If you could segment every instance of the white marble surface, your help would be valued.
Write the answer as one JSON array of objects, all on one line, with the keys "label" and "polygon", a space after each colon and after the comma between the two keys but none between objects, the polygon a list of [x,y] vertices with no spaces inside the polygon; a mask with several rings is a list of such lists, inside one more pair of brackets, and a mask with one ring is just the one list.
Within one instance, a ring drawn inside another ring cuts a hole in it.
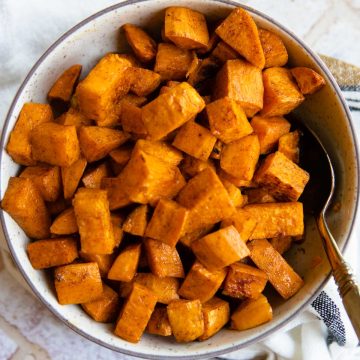
[{"label": "white marble surface", "polygon": [[[129,358],[100,347],[77,335],[52,316],[46,308],[17,282],[4,268],[4,261],[0,262],[0,360],[15,359],[37,360],[48,359],[70,360],[75,359],[122,359]],[[317,51],[346,61],[360,66],[360,0],[254,0],[242,2],[268,14],[292,30]],[[47,21],[50,26],[57,26],[57,37],[83,18],[74,14],[68,19],[61,13],[50,10],[52,2],[36,0],[15,0],[6,2],[7,6],[21,6],[23,11],[19,12],[16,21],[22,21],[30,15],[37,21]],[[0,73],[0,85],[2,85],[2,95],[14,94],[21,80],[34,62],[55,38],[45,45],[38,41],[39,34],[34,33],[22,34],[11,34],[17,38],[14,48],[18,49],[21,57],[21,46],[28,41],[41,44],[33,54],[33,58],[28,58],[25,66],[8,70],[15,73],[11,80],[4,86],[6,78]],[[83,4],[85,16],[119,1],[105,0],[89,0]],[[3,100],[0,104],[0,119],[3,119],[10,103]],[[0,0],[0,13],[4,14],[9,10],[5,5],[5,0]],[[0,62],[6,62],[8,54],[3,48],[0,57]],[[69,9],[70,1],[63,0],[64,15]],[[10,259],[4,259],[8,264]]]}]

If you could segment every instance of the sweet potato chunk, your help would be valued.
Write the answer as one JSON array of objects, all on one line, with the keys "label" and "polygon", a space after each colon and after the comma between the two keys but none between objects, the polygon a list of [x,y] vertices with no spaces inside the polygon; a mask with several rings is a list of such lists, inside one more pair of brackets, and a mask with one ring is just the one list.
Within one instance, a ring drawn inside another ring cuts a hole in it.
[{"label": "sweet potato chunk", "polygon": [[138,135],[140,137],[145,137],[147,134],[147,130],[144,123],[142,119],[142,109],[137,106],[128,102],[122,104],[121,120],[121,124],[124,131]]},{"label": "sweet potato chunk", "polygon": [[85,303],[81,305],[85,312],[96,321],[106,323],[113,322],[116,318],[116,316],[119,311],[120,304],[119,303],[119,297],[117,293],[113,289],[108,286],[104,284],[103,287],[103,293],[98,299]]},{"label": "sweet potato chunk", "polygon": [[93,262],[97,263],[101,277],[103,278],[107,278],[107,275],[113,263],[115,258],[114,254],[89,254],[85,253],[82,251],[80,251],[79,254],[81,258],[87,262]]},{"label": "sweet potato chunk", "polygon": [[267,156],[256,173],[254,179],[259,185],[266,187],[271,195],[281,201],[297,201],[309,180],[309,174],[304,170],[290,160],[282,153],[278,151]]},{"label": "sweet potato chunk", "polygon": [[240,209],[236,209],[238,210],[230,217],[225,219],[221,222],[221,229],[230,226],[234,226],[240,235],[242,241],[247,242],[251,236],[255,228],[257,223],[257,219],[249,214],[245,212]]},{"label": "sweet potato chunk", "polygon": [[131,81],[130,91],[139,96],[146,96],[150,94],[157,89],[161,82],[161,78],[159,74],[153,71],[147,69],[141,68],[133,67],[129,69]]},{"label": "sweet potato chunk", "polygon": [[48,100],[50,101],[57,100],[61,100],[65,102],[69,102],[73,93],[75,85],[79,78],[82,69],[81,65],[76,64],[65,70],[55,82],[51,88],[48,93]]},{"label": "sweet potato chunk", "polygon": [[255,66],[241,59],[227,61],[217,74],[215,88],[212,96],[217,99],[228,97],[236,101],[244,111],[247,117],[251,117],[263,108],[263,99],[264,89],[261,70]]},{"label": "sweet potato chunk", "polygon": [[160,199],[155,209],[152,217],[146,229],[146,236],[154,239],[159,240],[169,245],[174,247],[182,235],[184,231],[185,224],[188,214],[188,210],[173,201],[165,199]]},{"label": "sweet potato chunk", "polygon": [[10,134],[6,149],[8,153],[15,162],[22,165],[35,165],[36,161],[32,158],[32,152],[30,140],[31,131],[40,124],[53,121],[53,114],[50,105],[46,104],[29,103],[25,103],[22,108],[20,114],[14,127]]},{"label": "sweet potato chunk", "polygon": [[267,189],[261,187],[259,188],[251,189],[247,189],[246,192],[245,192],[248,198],[248,204],[272,203],[276,202],[275,198],[271,195]]},{"label": "sweet potato chunk", "polygon": [[68,205],[64,198],[61,195],[56,201],[50,202],[47,203],[46,206],[51,216],[60,214],[63,211],[68,207]]},{"label": "sweet potato chunk", "polygon": [[170,336],[172,335],[172,331],[168,317],[166,308],[158,307],[153,311],[153,312],[149,321],[146,328],[146,332],[150,334],[153,334],[163,336]]},{"label": "sweet potato chunk", "polygon": [[226,275],[226,270],[222,269],[210,271],[206,268],[200,263],[196,261],[191,268],[187,275],[178,292],[180,296],[186,299],[192,300],[199,299],[203,304],[212,298],[220,287]]},{"label": "sweet potato chunk", "polygon": [[198,159],[205,161],[208,159],[215,144],[216,138],[209,130],[193,121],[189,121],[181,127],[174,140],[172,145],[186,153]]},{"label": "sweet potato chunk", "polygon": [[166,93],[159,96],[154,100],[149,103],[142,108],[142,117],[148,132],[149,138],[153,140],[158,140],[162,138],[191,119],[205,107],[204,101],[194,88],[187,83],[183,82],[170,90]]},{"label": "sweet potato chunk", "polygon": [[233,10],[230,14],[216,29],[216,34],[225,42],[251,63],[260,69],[264,68],[265,62],[265,58],[257,27],[254,21],[249,13],[240,7]]},{"label": "sweet potato chunk", "polygon": [[197,159],[191,156],[186,156],[181,164],[181,168],[182,172],[191,177],[193,177],[206,168],[210,168],[214,171],[215,171],[215,167],[214,163],[210,160],[205,161]]},{"label": "sweet potato chunk", "polygon": [[9,180],[7,189],[1,203],[2,209],[8,213],[29,237],[37,239],[47,238],[50,234],[50,217],[44,201],[35,185],[30,178],[11,177]]},{"label": "sweet potato chunk", "polygon": [[78,160],[71,165],[67,167],[61,167],[61,175],[63,187],[64,197],[66,199],[71,199],[73,196],[78,186],[87,165],[87,161],[83,158],[81,156]]},{"label": "sweet potato chunk", "polygon": [[242,138],[229,144],[225,145],[221,153],[220,164],[221,168],[227,173],[239,179],[250,181],[253,177],[255,170],[257,164],[259,159],[260,153],[260,144],[257,135],[252,134]]},{"label": "sweet potato chunk", "polygon": [[272,32],[264,29],[259,29],[259,35],[265,58],[265,63],[264,68],[274,67],[276,66],[278,67],[283,66],[287,63],[288,59],[288,54],[285,46],[282,40],[279,36]]},{"label": "sweet potato chunk", "polygon": [[168,7],[165,11],[165,21],[164,32],[165,37],[174,43],[180,48],[187,49],[197,49],[206,47],[209,41],[209,36],[205,16],[197,11],[183,7]]},{"label": "sweet potato chunk", "polygon": [[38,125],[36,128],[32,130],[30,138],[33,159],[39,161],[58,166],[70,166],[76,161],[77,161],[80,155],[80,149],[75,126],[68,126],[60,125],[52,122],[49,122]]},{"label": "sweet potato chunk", "polygon": [[60,194],[61,189],[61,185],[60,172],[59,167],[41,166],[31,166],[24,169],[20,175],[21,178],[28,178],[32,180],[39,191],[44,200],[51,202],[57,200]]},{"label": "sweet potato chunk", "polygon": [[268,117],[275,116],[281,116],[289,113],[303,102],[305,98],[304,97],[299,90],[296,84],[293,80],[290,70],[280,67],[273,67],[265,70],[263,73],[264,99],[263,108],[260,113],[260,115]]},{"label": "sweet potato chunk", "polygon": [[130,61],[115,54],[110,53],[104,56],[89,73],[79,84],[76,90],[76,94],[80,110],[87,118],[95,120],[99,126],[108,126],[116,123],[121,111],[121,107],[117,105],[118,100],[128,92],[130,87],[130,83],[127,75],[126,75],[128,68],[132,66]]},{"label": "sweet potato chunk", "polygon": [[77,129],[81,127],[83,125],[91,125],[91,120],[89,120],[86,116],[76,109],[72,108],[71,108],[66,112],[64,113],[56,119],[56,122],[61,125],[68,125],[66,126],[72,125],[76,126]]},{"label": "sweet potato chunk", "polygon": [[285,134],[289,132],[291,124],[283,117],[273,117],[267,118],[259,116],[255,116],[251,121],[251,126],[258,137],[260,145],[260,154],[266,154],[273,150],[276,146],[280,137]]},{"label": "sweet potato chunk", "polygon": [[252,133],[253,129],[248,121],[244,112],[240,106],[233,100],[227,97],[225,97],[211,103],[206,106],[206,110],[210,127],[212,134],[226,144],[241,138]]},{"label": "sweet potato chunk", "polygon": [[270,282],[282,297],[285,299],[289,298],[299,291],[299,290],[303,285],[303,281],[300,277],[277,251],[273,247],[266,239],[257,239],[248,243],[248,247],[250,251],[250,258],[256,265],[258,267],[265,272],[268,277]]},{"label": "sweet potato chunk", "polygon": [[196,240],[199,239],[204,236],[211,232],[211,231],[214,227],[214,224],[209,224],[211,225],[207,225],[200,229],[188,233],[182,237],[181,237],[179,241],[184,245],[190,247],[191,243]]},{"label": "sweet potato chunk", "polygon": [[128,134],[118,130],[95,126],[84,126],[80,128],[79,137],[80,146],[84,156],[88,162],[93,162],[103,158],[111,151],[126,142],[129,138]]},{"label": "sweet potato chunk", "polygon": [[189,181],[179,194],[177,199],[179,204],[187,208],[189,212],[185,227],[185,232],[188,233],[201,229],[209,225],[213,225],[218,222],[230,216],[235,211],[228,193],[214,171],[209,168],[206,168]]},{"label": "sweet potato chunk", "polygon": [[188,75],[188,83],[193,86],[198,85],[199,83],[200,86],[207,80],[215,76],[216,72],[220,66],[219,61],[213,57],[211,55],[210,57],[200,60],[199,60],[197,64]]},{"label": "sweet potato chunk", "polygon": [[70,263],[74,261],[78,256],[77,243],[76,239],[72,238],[55,238],[53,239],[38,240],[28,244],[27,249],[29,259],[34,269],[44,269],[61,265],[65,265]]},{"label": "sweet potato chunk", "polygon": [[56,268],[54,272],[55,283],[55,287],[59,303],[62,305],[71,304],[80,304],[89,302],[95,300],[101,296],[103,292],[103,288],[98,266],[95,262],[88,263],[83,263],[66,265]]},{"label": "sweet potato chunk", "polygon": [[50,228],[50,232],[53,234],[60,235],[68,235],[73,234],[78,232],[78,227],[73,207],[72,207],[65,210],[59,214],[53,222]]},{"label": "sweet potato chunk", "polygon": [[128,245],[118,256],[115,260],[107,275],[108,279],[113,280],[119,281],[130,282],[134,277],[137,270],[138,265],[141,251],[141,244],[135,244],[131,245]]},{"label": "sweet potato chunk", "polygon": [[144,242],[145,248],[150,269],[153,274],[159,277],[167,277],[184,278],[184,271],[182,263],[179,255],[176,248],[170,246],[160,241],[148,238]]},{"label": "sweet potato chunk", "polygon": [[106,191],[98,189],[94,189],[80,188],[75,195],[73,202],[74,209],[77,222],[79,229],[81,244],[81,251],[92,254],[108,254],[112,253],[115,246],[115,242],[113,232],[111,221],[108,201]]},{"label": "sweet potato chunk", "polygon": [[103,178],[110,176],[110,172],[109,167],[107,163],[103,163],[91,169],[87,170],[82,178],[82,182],[86,188],[100,188],[101,186],[101,182]]},{"label": "sweet potato chunk", "polygon": [[219,168],[218,171],[219,178],[222,180],[224,180],[224,179],[230,182],[236,186],[242,188],[253,188],[257,186],[253,180],[243,180],[242,178],[238,178],[225,172],[223,169]]},{"label": "sweet potato chunk", "polygon": [[169,320],[172,330],[174,336],[177,342],[189,342],[194,340],[203,334],[204,330],[204,323],[202,311],[202,306],[200,300],[175,300],[167,306],[167,312]]},{"label": "sweet potato chunk", "polygon": [[263,271],[251,266],[241,263],[234,263],[229,266],[229,270],[224,284],[223,294],[236,298],[250,298],[254,299],[258,298],[264,289],[268,279],[266,274]]},{"label": "sweet potato chunk", "polygon": [[269,240],[270,244],[272,245],[277,252],[281,255],[290,249],[291,246],[293,241],[293,237],[289,236],[280,236],[270,239]]},{"label": "sweet potato chunk", "polygon": [[305,95],[312,94],[316,92],[325,85],[325,81],[323,77],[315,71],[309,68],[305,67],[296,67],[291,69],[291,73],[295,79],[298,86],[299,86],[301,93]]},{"label": "sweet potato chunk", "polygon": [[223,41],[219,41],[219,42],[214,49],[211,54],[211,57],[214,58],[221,64],[225,63],[228,60],[233,60],[239,58],[239,53],[232,48]]},{"label": "sweet potato chunk", "polygon": [[114,174],[117,175],[120,173],[127,163],[131,157],[132,149],[131,147],[126,146],[114,150],[109,153],[110,159],[111,157],[110,162],[111,168]]},{"label": "sweet potato chunk", "polygon": [[278,151],[282,153],[289,159],[296,164],[298,164],[299,163],[300,151],[299,147],[300,133],[299,131],[295,131],[284,135],[280,137],[278,145]]},{"label": "sweet potato chunk", "polygon": [[123,230],[133,235],[140,236],[144,236],[145,230],[147,228],[148,220],[148,206],[146,205],[140,205],[131,212],[128,216],[124,222],[123,226]]},{"label": "sweet potato chunk", "polygon": [[106,190],[109,203],[110,210],[115,210],[126,206],[132,203],[129,198],[128,194],[124,191],[123,182],[121,178],[116,177],[114,178],[103,178],[101,182],[101,188]]},{"label": "sweet potato chunk", "polygon": [[245,204],[245,199],[241,192],[241,190],[233,184],[227,180],[225,179],[221,179],[222,182],[228,193],[232,203],[235,208],[244,206]]},{"label": "sweet potato chunk", "polygon": [[269,321],[272,319],[272,309],[265,296],[261,294],[257,299],[248,299],[241,303],[231,316],[231,328],[237,330],[244,330],[248,329],[253,328]]},{"label": "sweet potato chunk", "polygon": [[216,297],[215,297],[202,305],[202,310],[204,322],[204,333],[197,340],[203,341],[209,338],[214,335],[223,328],[224,325],[229,321],[230,317],[230,310],[228,302]]},{"label": "sweet potato chunk", "polygon": [[151,290],[138,284],[134,284],[133,288],[121,311],[117,321],[114,334],[130,342],[135,343],[139,341],[149,321],[156,304],[157,299]]},{"label": "sweet potato chunk", "polygon": [[129,44],[134,52],[136,56],[140,61],[145,63],[149,62],[155,58],[156,54],[156,42],[143,30],[139,27],[135,25],[131,24],[126,24],[121,27],[124,31],[127,40]]}]

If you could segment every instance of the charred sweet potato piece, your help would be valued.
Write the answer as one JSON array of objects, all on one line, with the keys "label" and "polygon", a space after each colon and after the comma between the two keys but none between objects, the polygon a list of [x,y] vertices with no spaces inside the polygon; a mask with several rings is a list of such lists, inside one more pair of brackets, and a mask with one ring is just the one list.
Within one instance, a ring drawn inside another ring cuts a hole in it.
[{"label": "charred sweet potato piece", "polygon": [[29,237],[37,239],[47,238],[50,234],[50,217],[47,209],[38,189],[30,178],[11,177],[9,180],[7,189],[1,202],[1,208],[9,214]]},{"label": "charred sweet potato piece", "polygon": [[216,34],[225,42],[251,63],[260,69],[264,68],[265,62],[265,58],[257,27],[254,21],[248,12],[239,7],[233,10],[230,14],[216,29]]},{"label": "charred sweet potato piece", "polygon": [[165,11],[165,20],[164,33],[165,37],[177,45],[178,47],[186,49],[197,49],[206,47],[209,41],[209,36],[205,16],[199,12],[185,7],[168,7]]},{"label": "charred sweet potato piece", "polygon": [[303,281],[300,277],[286,261],[273,247],[266,239],[257,239],[248,243],[248,247],[250,251],[250,257],[257,267],[265,272],[268,277],[270,282],[278,292],[284,299],[288,299],[300,290],[303,285]]},{"label": "charred sweet potato piece", "polygon": [[259,35],[264,54],[265,58],[265,63],[264,67],[266,68],[278,66],[283,66],[287,63],[288,59],[288,54],[285,46],[282,40],[279,36],[272,32],[268,30],[263,29],[259,29]]},{"label": "charred sweet potato piece", "polygon": [[325,81],[323,77],[315,71],[310,68],[304,67],[296,67],[291,69],[291,73],[295,79],[297,84],[299,87],[302,94],[307,95],[312,94],[316,92],[325,85]]},{"label": "charred sweet potato piece", "polygon": [[22,165],[35,165],[36,161],[33,157],[30,139],[31,131],[40,124],[53,121],[53,114],[50,105],[46,104],[29,103],[25,103],[22,108],[20,114],[14,127],[10,134],[6,149],[8,153],[15,162]]},{"label": "charred sweet potato piece", "polygon": [[128,216],[124,222],[123,225],[123,229],[124,231],[133,235],[140,236],[144,236],[148,223],[148,206],[146,205],[140,205],[134,209]]},{"label": "charred sweet potato piece", "polygon": [[146,330],[147,333],[156,335],[165,336],[170,336],[172,335],[172,331],[168,317],[167,313],[167,309],[162,307],[157,307],[153,312],[147,325]]},{"label": "charred sweet potato piece", "polygon": [[89,302],[95,300],[101,296],[103,292],[103,288],[98,266],[95,262],[88,263],[83,263],[66,265],[56,268],[54,272],[55,283],[55,287],[59,303],[62,305],[69,304],[80,304]]},{"label": "charred sweet potato piece", "polygon": [[294,131],[284,135],[280,137],[278,145],[278,151],[282,153],[293,162],[297,165],[299,163],[300,149],[299,147],[300,133],[299,131]]},{"label": "charred sweet potato piece", "polygon": [[44,269],[57,266],[69,264],[73,262],[78,256],[77,243],[76,239],[72,238],[56,238],[52,239],[38,240],[28,244],[27,249],[29,259],[34,269]]},{"label": "charred sweet potato piece", "polygon": [[203,334],[204,330],[204,323],[202,311],[202,306],[200,300],[175,300],[167,306],[167,312],[169,320],[172,330],[174,336],[177,342],[189,342],[194,340]]},{"label": "charred sweet potato piece", "polygon": [[131,82],[130,91],[139,96],[146,96],[150,94],[157,89],[161,82],[161,78],[159,74],[153,71],[144,68],[132,67],[129,71]]},{"label": "charred sweet potato piece", "polygon": [[115,258],[114,254],[89,254],[85,253],[81,250],[79,253],[81,259],[85,260],[87,262],[93,262],[97,263],[101,277],[103,278],[107,278],[107,275],[115,259]]},{"label": "charred sweet potato piece", "polygon": [[83,158],[81,156],[78,160],[71,165],[67,167],[61,167],[61,175],[63,187],[64,197],[66,199],[71,199],[73,196],[78,186],[87,165],[87,161]]},{"label": "charred sweet potato piece", "polygon": [[78,232],[78,226],[76,220],[75,213],[73,207],[72,207],[65,210],[58,215],[53,222],[50,228],[50,232],[53,234],[60,235],[68,235],[73,234]]},{"label": "charred sweet potato piece", "polygon": [[203,304],[212,298],[220,287],[222,283],[225,278],[227,271],[224,269],[215,270],[211,271],[206,268],[200,263],[196,261],[191,268],[187,275],[178,292],[181,297],[192,300],[199,299]]},{"label": "charred sweet potato piece", "polygon": [[82,182],[86,188],[100,188],[101,186],[101,182],[103,178],[110,176],[110,171],[109,167],[107,163],[101,163],[101,164],[97,166],[86,171],[82,178]]}]

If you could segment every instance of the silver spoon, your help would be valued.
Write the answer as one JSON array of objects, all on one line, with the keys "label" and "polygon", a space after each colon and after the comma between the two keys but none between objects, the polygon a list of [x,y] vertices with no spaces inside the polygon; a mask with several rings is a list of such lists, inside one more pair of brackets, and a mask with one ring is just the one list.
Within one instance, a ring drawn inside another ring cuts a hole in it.
[{"label": "silver spoon", "polygon": [[324,146],[316,134],[308,127],[302,123],[304,135],[302,138],[304,143],[301,148],[304,157],[301,161],[301,166],[309,171],[311,177],[315,180],[304,193],[303,203],[304,202],[305,209],[311,209],[315,214],[317,218],[317,226],[322,239],[327,256],[332,269],[332,273],[345,309],[360,342],[360,289],[352,270],[343,257],[328,227],[326,220],[326,213],[332,199],[335,188],[335,175],[331,160]]}]

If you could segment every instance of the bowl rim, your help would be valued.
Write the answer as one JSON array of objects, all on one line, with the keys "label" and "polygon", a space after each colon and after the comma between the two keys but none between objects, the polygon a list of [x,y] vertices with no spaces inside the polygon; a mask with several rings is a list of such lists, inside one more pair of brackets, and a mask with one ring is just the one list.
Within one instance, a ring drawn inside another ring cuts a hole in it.
[{"label": "bowl rim", "polygon": [[[356,177],[355,188],[357,189],[359,185],[360,171],[360,164],[358,142],[355,133],[350,110],[343,96],[340,88],[328,68],[316,53],[309,48],[307,44],[290,30],[271,17],[258,10],[246,5],[240,3],[236,0],[214,0],[212,1],[236,7],[240,7],[270,22],[280,29],[301,46],[326,75],[339,100],[344,111],[350,128],[351,135],[355,148]],[[17,257],[5,223],[4,212],[1,208],[0,215],[0,221],[11,256],[21,273],[23,277],[31,289],[49,311],[76,333],[97,344],[114,351],[129,355],[147,359],[189,359],[188,355],[180,356],[169,356],[146,354],[120,348],[109,344],[87,333],[80,328],[74,325],[65,318],[43,298],[21,265],[21,263]],[[0,155],[0,164],[2,163],[5,150],[5,145],[6,135],[13,112],[23,90],[42,62],[51,54],[53,50],[67,38],[79,29],[93,20],[103,15],[126,6],[141,3],[149,0],[126,0],[103,9],[91,15],[78,23],[67,31],[61,36],[43,53],[30,70],[21,84],[12,102],[4,122],[0,143],[1,148]],[[313,301],[324,287],[330,278],[331,274],[331,270],[329,273],[313,293],[298,309],[298,310],[276,326],[261,334],[241,344],[231,346],[225,349],[211,351],[204,354],[199,354],[191,355],[191,359],[201,359],[213,357],[238,350],[262,340],[282,328],[291,321]],[[350,224],[349,231],[341,250],[344,251],[347,247],[353,230],[359,207],[359,193],[356,191],[354,214]],[[0,181],[0,194],[2,193]]]}]

